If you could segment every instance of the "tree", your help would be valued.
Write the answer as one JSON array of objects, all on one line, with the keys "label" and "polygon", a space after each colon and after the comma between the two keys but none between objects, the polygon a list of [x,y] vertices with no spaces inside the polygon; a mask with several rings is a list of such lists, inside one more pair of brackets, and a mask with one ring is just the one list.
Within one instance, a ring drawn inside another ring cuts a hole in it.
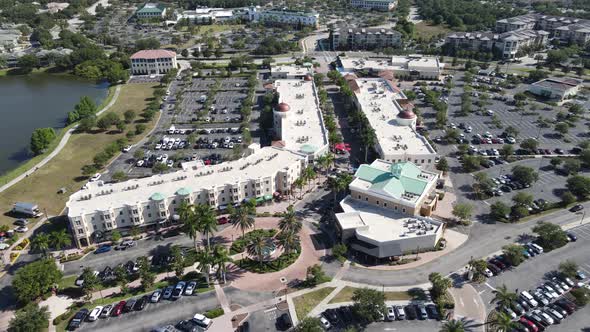
[{"label": "tree", "polygon": [[50,315],[47,306],[39,307],[38,303],[29,303],[24,307],[16,311],[14,316],[9,323],[8,332],[36,332],[46,330],[48,326]]},{"label": "tree", "polygon": [[502,247],[503,251],[504,254],[508,262],[514,266],[517,266],[525,260],[524,252],[523,254],[524,249],[521,245],[515,244],[510,244]]},{"label": "tree", "polygon": [[471,217],[473,212],[473,206],[467,203],[457,203],[453,205],[453,207],[452,214],[459,219],[460,222],[463,223],[467,222]]},{"label": "tree", "polygon": [[465,332],[465,327],[463,321],[453,319],[444,323],[441,329],[440,328],[440,332]]},{"label": "tree", "polygon": [[248,242],[246,246],[247,252],[250,256],[256,257],[257,261],[260,263],[262,263],[265,257],[265,253],[273,246],[273,242],[272,238],[267,237],[261,234],[257,234],[251,238]]},{"label": "tree", "polygon": [[124,121],[129,124],[130,123],[134,122],[133,121],[136,117],[136,113],[132,110],[128,110],[124,112]]},{"label": "tree", "polygon": [[573,203],[577,201],[577,199],[575,195],[573,195],[570,191],[566,191],[561,194],[561,200],[562,206],[566,207]]},{"label": "tree", "polygon": [[185,202],[182,202],[179,207],[177,211],[179,216],[182,223],[182,228],[185,233],[194,241],[194,247],[198,252],[198,237],[199,231],[198,220],[196,217],[194,209],[194,205],[190,205]]},{"label": "tree", "polygon": [[82,289],[87,299],[90,300],[92,296],[92,292],[98,288],[99,284],[99,280],[97,276],[95,275],[93,270],[87,267],[83,271],[81,277],[83,281]]},{"label": "tree", "polygon": [[319,318],[315,317],[304,317],[295,328],[294,331],[299,332],[323,332],[324,330],[323,326]]},{"label": "tree", "polygon": [[47,292],[62,278],[62,273],[58,268],[53,259],[43,259],[25,265],[16,271],[16,273],[12,283],[17,300],[24,304],[31,302]]},{"label": "tree", "polygon": [[278,225],[280,232],[287,233],[292,232],[296,234],[301,230],[302,226],[302,222],[298,218],[296,214],[292,205],[289,205],[283,215]]},{"label": "tree", "polygon": [[171,258],[172,256],[172,262],[171,266],[174,271],[177,278],[181,278],[184,273],[185,264],[184,257],[182,254],[179,246],[176,245],[171,247],[170,254]]},{"label": "tree", "polygon": [[33,69],[41,67],[40,66],[40,62],[38,58],[33,54],[26,54],[18,59],[17,64],[21,72],[22,73],[26,74],[31,73]]},{"label": "tree", "polygon": [[117,230],[113,230],[111,233],[111,241],[115,242],[116,243],[120,241],[122,237],[121,232]]},{"label": "tree", "polygon": [[501,221],[505,221],[509,218],[510,212],[511,210],[509,206],[501,201],[497,201],[490,206],[490,214],[494,220]]},{"label": "tree", "polygon": [[40,233],[34,237],[31,243],[31,248],[36,251],[42,252],[43,256],[47,256],[47,252],[49,248],[50,242],[49,236],[48,235],[44,233]]},{"label": "tree", "polygon": [[578,159],[568,158],[564,160],[563,168],[564,172],[568,175],[574,175],[578,173],[578,172],[581,168],[581,163]]},{"label": "tree", "polygon": [[33,131],[31,136],[30,143],[30,148],[32,152],[36,155],[40,154],[49,147],[50,143],[56,138],[56,134],[54,128],[38,128]]},{"label": "tree", "polygon": [[573,296],[575,304],[580,307],[584,306],[589,303],[590,297],[590,290],[589,290],[585,287],[574,288],[570,293],[570,295]]},{"label": "tree", "polygon": [[51,247],[57,250],[61,250],[66,247],[71,245],[72,241],[70,235],[66,232],[65,228],[60,231],[54,231],[49,234],[49,239]]},{"label": "tree", "polygon": [[577,274],[578,269],[579,269],[578,265],[575,261],[571,260],[565,260],[559,264],[559,268],[560,273],[570,278],[575,278]]},{"label": "tree", "polygon": [[140,276],[141,280],[140,284],[143,289],[146,290],[153,286],[156,278],[156,274],[150,271],[146,271],[148,272],[140,272]]},{"label": "tree", "polygon": [[566,234],[559,225],[547,222],[539,222],[532,230],[533,232],[538,234],[538,239],[539,243],[546,251],[550,251],[557,248],[564,246],[568,242],[568,238]]},{"label": "tree", "polygon": [[439,272],[435,272],[430,274],[428,278],[432,285],[432,287],[430,291],[433,298],[435,302],[440,298],[446,293],[448,288],[451,287],[452,283],[450,279],[442,276]]},{"label": "tree", "polygon": [[508,158],[514,154],[514,149],[512,145],[505,144],[507,145],[503,145],[500,151],[500,154],[503,158],[507,160]]},{"label": "tree", "polygon": [[352,309],[356,317],[364,324],[368,324],[380,320],[386,309],[385,302],[385,297],[384,293],[374,289],[360,288],[355,290],[352,297],[353,303]]},{"label": "tree", "polygon": [[537,181],[538,179],[538,174],[533,168],[525,166],[519,165],[512,167],[512,174],[514,178],[518,179],[521,183],[530,185]]},{"label": "tree", "polygon": [[116,126],[117,130],[122,133],[125,131],[126,127],[126,126],[125,122],[121,121],[120,121],[118,122],[117,122],[115,126]]},{"label": "tree", "polygon": [[145,153],[144,150],[140,149],[137,149],[134,153],[134,158],[140,160],[138,159],[143,159],[145,157]]},{"label": "tree", "polygon": [[300,246],[300,240],[299,236],[296,232],[292,231],[281,231],[276,237],[278,245],[284,248],[284,252],[288,254],[294,251],[297,251]]},{"label": "tree", "polygon": [[495,319],[491,324],[491,325],[495,327],[497,331],[506,332],[513,331],[513,328],[518,324],[514,321],[513,321],[511,316],[504,312],[498,312]]},{"label": "tree", "polygon": [[306,283],[307,287],[313,287],[321,283],[329,281],[331,279],[325,273],[322,268],[320,264],[314,264],[313,266],[309,266],[307,269],[306,276]]},{"label": "tree", "polygon": [[443,172],[444,173],[448,172],[449,168],[448,162],[446,158],[442,157],[441,157],[437,165],[436,164],[436,169]]},{"label": "tree", "polygon": [[473,280],[478,281],[482,281],[486,279],[485,271],[487,268],[487,263],[485,260],[481,259],[473,259],[468,262],[469,267],[473,273]]},{"label": "tree", "polygon": [[479,156],[465,155],[462,159],[462,166],[464,171],[467,172],[471,172],[475,171],[479,169],[481,164],[481,157]]},{"label": "tree", "polygon": [[93,115],[81,119],[77,129],[82,132],[90,132],[96,125],[96,117]]},{"label": "tree", "polygon": [[223,278],[224,284],[226,283],[227,264],[233,261],[227,249],[221,245],[217,244],[213,246],[211,255],[212,257],[212,265],[216,268],[217,278]]},{"label": "tree", "polygon": [[506,135],[507,136],[516,138],[518,136],[519,132],[519,130],[512,126],[509,126],[504,129],[504,132]]},{"label": "tree", "polygon": [[229,219],[233,226],[239,228],[242,232],[242,237],[244,237],[246,230],[254,226],[255,222],[253,215],[249,212],[247,208],[243,206],[240,206],[234,209],[231,209]]},{"label": "tree", "polygon": [[122,293],[126,293],[128,288],[127,284],[129,281],[129,277],[128,273],[123,265],[119,265],[114,268],[115,283],[120,287]]},{"label": "tree", "polygon": [[537,140],[533,138],[527,138],[520,143],[520,147],[525,150],[526,150],[530,153],[536,151],[538,147],[538,143],[539,144]]},{"label": "tree", "polygon": [[209,251],[211,246],[210,242],[210,238],[211,234],[217,231],[217,220],[215,217],[215,213],[212,207],[208,205],[200,204],[195,207],[195,216],[198,221],[198,229],[205,235],[207,242],[207,248]]},{"label": "tree", "polygon": [[211,268],[214,263],[213,257],[211,253],[206,250],[202,250],[197,252],[197,257],[196,261],[198,262],[197,271],[204,275],[206,279],[207,284],[209,285],[210,283],[210,272]]},{"label": "tree", "polygon": [[528,206],[532,205],[534,197],[530,194],[525,192],[518,192],[517,194],[513,196],[512,200],[517,204],[523,206]]},{"label": "tree", "polygon": [[564,161],[561,158],[557,157],[553,158],[551,158],[550,163],[553,168],[557,168],[557,166],[558,166]]},{"label": "tree", "polygon": [[345,257],[345,256],[347,253],[348,249],[346,245],[341,243],[337,243],[339,244],[335,244],[332,249],[332,255],[336,257]]},{"label": "tree", "polygon": [[563,122],[560,122],[554,125],[556,126],[554,127],[555,131],[559,133],[562,136],[568,133],[569,129],[569,125],[567,123]]},{"label": "tree", "polygon": [[516,293],[509,291],[506,285],[502,283],[502,285],[498,287],[491,292],[495,295],[494,296],[491,301],[491,303],[496,303],[499,308],[510,308],[511,304],[519,297]]},{"label": "tree", "polygon": [[573,194],[581,198],[585,198],[590,196],[590,177],[587,177],[579,175],[575,175],[568,178],[566,186],[569,191]]}]

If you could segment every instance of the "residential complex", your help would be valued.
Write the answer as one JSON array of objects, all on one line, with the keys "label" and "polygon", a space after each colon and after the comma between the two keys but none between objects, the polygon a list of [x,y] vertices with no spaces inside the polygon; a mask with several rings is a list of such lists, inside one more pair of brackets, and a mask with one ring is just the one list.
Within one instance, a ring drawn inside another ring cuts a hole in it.
[{"label": "residential complex", "polygon": [[307,66],[289,65],[271,65],[271,79],[304,79],[306,76],[311,75],[311,68]]},{"label": "residential complex", "polygon": [[330,30],[329,41],[332,50],[368,50],[377,48],[398,47],[401,45],[401,33],[392,29],[378,28],[345,28],[347,27]]},{"label": "residential complex", "polygon": [[222,22],[233,19],[235,18],[232,10],[221,8],[198,8],[194,10],[187,10],[175,13],[176,18],[177,22],[182,19],[186,19],[195,24],[210,24],[218,22]]},{"label": "residential complex", "polygon": [[362,111],[374,131],[377,138],[375,148],[381,159],[390,162],[410,161],[418,165],[433,166],[437,153],[424,137],[416,132],[417,117],[412,111],[413,106],[404,94],[388,80],[381,78],[360,78],[347,81],[354,93],[357,108]]},{"label": "residential complex", "polygon": [[272,144],[286,149],[307,155],[310,161],[316,157],[325,153],[329,150],[328,134],[324,122],[317,95],[315,84],[311,75],[307,75],[304,79],[279,79],[274,82],[274,89],[278,94],[279,98],[277,107],[273,110],[273,123],[276,140]]},{"label": "residential complex", "polygon": [[409,55],[405,56],[394,56],[390,58],[366,58],[348,57],[342,56],[338,57],[339,70],[343,73],[352,73],[356,71],[365,70],[375,73],[383,71],[390,71],[398,78],[426,79],[439,80],[444,66],[437,57],[428,57],[420,55]]},{"label": "residential complex", "polygon": [[530,84],[528,91],[536,95],[549,99],[560,101],[575,96],[583,85],[583,80],[567,77],[558,78],[554,77],[541,80],[537,82]]},{"label": "residential complex", "polygon": [[274,9],[261,9],[261,8],[252,6],[246,9],[246,18],[250,21],[258,21],[265,24],[277,24],[279,25],[284,24],[305,26],[318,27],[319,23],[319,14],[314,12],[308,12],[276,8]]},{"label": "residential complex", "polygon": [[105,184],[100,181],[89,183],[86,188],[71,195],[66,205],[68,216],[77,247],[91,244],[98,232],[103,233],[118,229],[128,229],[132,227],[150,228],[171,219],[177,219],[177,208],[184,202],[191,204],[203,204],[222,209],[231,204],[238,204],[245,200],[254,198],[259,201],[272,200],[274,193],[288,194],[294,181],[298,178],[306,164],[306,158],[300,154],[274,147],[261,148],[254,145],[250,147],[252,154],[242,159],[208,166],[196,162],[180,171],[116,183]]},{"label": "residential complex", "polygon": [[397,0],[351,0],[350,3],[352,7],[360,8],[370,10],[389,11],[394,9],[398,2]]},{"label": "residential complex", "polygon": [[525,14],[527,15],[518,16],[506,19],[497,20],[495,29],[499,32],[513,31],[527,29],[543,30],[549,32],[550,36],[558,39],[563,42],[573,42],[583,44],[590,41],[590,20],[575,18],[537,14]]},{"label": "residential complex", "polygon": [[542,30],[525,29],[506,32],[499,34],[491,32],[455,32],[448,35],[444,41],[447,45],[456,49],[465,49],[478,52],[482,51],[487,52],[495,52],[505,59],[513,59],[519,56],[524,47],[531,47],[544,48],[548,41],[549,33]]},{"label": "residential complex", "polygon": [[351,194],[339,203],[344,212],[335,214],[337,222],[337,228],[341,241],[349,244],[352,249],[378,260],[395,256],[399,256],[410,252],[433,249],[441,238],[444,230],[444,223],[430,218],[420,216],[430,216],[437,206],[438,198],[435,192],[438,174],[424,171],[411,162],[403,162],[393,163],[377,159],[370,165],[361,165],[355,174],[354,178],[349,187]]},{"label": "residential complex", "polygon": [[139,9],[135,13],[135,17],[138,19],[162,19],[165,17],[167,9],[164,5],[156,3],[146,3]]},{"label": "residential complex", "polygon": [[161,49],[159,50],[144,50],[136,52],[130,57],[131,63],[131,73],[134,75],[143,75],[164,74],[177,67],[176,53],[171,51]]},{"label": "residential complex", "polygon": [[0,53],[8,53],[16,51],[22,50],[23,48],[20,41],[22,35],[20,31],[15,28],[17,27],[11,28],[4,28],[4,27],[0,29]]}]

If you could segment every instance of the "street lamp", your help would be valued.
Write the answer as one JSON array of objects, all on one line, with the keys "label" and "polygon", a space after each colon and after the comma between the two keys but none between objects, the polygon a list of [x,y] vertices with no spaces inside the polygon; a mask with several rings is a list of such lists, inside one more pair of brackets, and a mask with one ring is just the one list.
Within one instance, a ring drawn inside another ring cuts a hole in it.
[{"label": "street lamp", "polygon": [[580,222],[580,226],[582,224],[585,216],[585,210],[582,215],[581,221]]}]

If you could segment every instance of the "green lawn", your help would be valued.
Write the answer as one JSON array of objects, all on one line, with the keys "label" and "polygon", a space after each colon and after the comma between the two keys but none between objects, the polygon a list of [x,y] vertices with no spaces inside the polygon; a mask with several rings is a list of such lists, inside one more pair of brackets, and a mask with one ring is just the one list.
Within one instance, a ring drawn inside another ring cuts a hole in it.
[{"label": "green lawn", "polygon": [[[125,133],[77,133],[72,136],[64,148],[49,162],[34,173],[8,189],[0,195],[0,211],[5,212],[10,210],[13,203],[20,201],[36,202],[42,211],[46,211],[49,215],[58,215],[63,209],[70,194],[78,190],[88,179],[82,176],[81,169],[84,165],[91,164],[94,156],[97,152],[102,151],[104,147],[120,138],[125,138]],[[127,110],[134,110],[138,115],[143,111],[152,96],[153,88],[157,84],[132,84],[124,85],[116,102],[109,111],[121,115]],[[0,218],[0,224],[11,224],[14,220],[2,214]],[[158,119],[154,119],[146,124],[147,128],[144,135],[150,131]],[[63,186],[68,191],[65,195],[56,193]],[[137,141],[142,137],[135,137],[132,143]],[[134,126],[128,126],[130,130]]]},{"label": "green lawn", "polygon": [[58,283],[58,289],[62,289],[61,290],[72,287],[75,287],[75,280],[76,280],[78,276],[74,275],[70,276],[68,276],[61,279]]},{"label": "green lawn", "polygon": [[446,34],[452,31],[452,30],[442,25],[433,25],[427,22],[423,21],[415,25],[415,33],[416,37],[421,37],[427,39],[434,37],[436,37],[441,34]]},{"label": "green lawn", "polygon": [[[408,290],[410,291],[394,292],[385,292],[385,301],[398,301],[421,300],[425,299],[424,291],[420,290]],[[353,294],[356,289],[357,288],[346,286],[328,303],[351,302]]]},{"label": "green lawn", "polygon": [[336,288],[334,287],[325,287],[320,289],[319,289],[294,298],[293,301],[298,319],[301,320],[306,317],[309,312],[314,308]]}]

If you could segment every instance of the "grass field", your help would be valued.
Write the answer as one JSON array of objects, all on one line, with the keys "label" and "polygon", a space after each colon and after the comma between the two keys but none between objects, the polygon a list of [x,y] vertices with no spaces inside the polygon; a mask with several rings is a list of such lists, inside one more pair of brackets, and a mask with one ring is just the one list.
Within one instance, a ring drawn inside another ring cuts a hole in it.
[{"label": "grass field", "polygon": [[[16,201],[36,202],[43,211],[50,215],[57,215],[62,211],[68,198],[69,194],[78,190],[88,179],[82,176],[81,169],[84,165],[91,164],[95,154],[100,151],[108,144],[126,136],[124,133],[98,133],[94,134],[78,133],[73,135],[60,153],[44,166],[34,173],[0,194],[0,211],[8,212]],[[147,84],[132,84],[123,86],[118,99],[109,111],[121,115],[127,110],[133,110],[138,114],[142,112],[151,98],[155,83]],[[3,214],[0,218],[0,224],[10,224],[13,219]],[[147,127],[145,133],[149,132],[157,120],[153,119],[150,123],[146,123]],[[67,194],[58,194],[57,191],[64,186],[67,190]],[[135,137],[133,141],[138,141],[141,137]],[[134,126],[128,126],[129,130]]]},{"label": "grass field", "polygon": [[[389,291],[384,293],[386,301],[401,301],[418,300],[422,300],[426,297],[423,291],[411,291],[393,292]],[[351,302],[353,294],[356,289],[357,288],[346,286],[328,303]]]},{"label": "grass field", "polygon": [[423,21],[415,25],[415,31],[416,37],[421,37],[427,39],[434,37],[436,37],[440,34],[446,34],[452,31],[448,28],[442,25],[433,25],[427,22]]},{"label": "grass field", "polygon": [[293,301],[298,319],[301,320],[327,296],[336,288],[334,287],[325,287],[320,289],[319,289],[294,298]]}]

